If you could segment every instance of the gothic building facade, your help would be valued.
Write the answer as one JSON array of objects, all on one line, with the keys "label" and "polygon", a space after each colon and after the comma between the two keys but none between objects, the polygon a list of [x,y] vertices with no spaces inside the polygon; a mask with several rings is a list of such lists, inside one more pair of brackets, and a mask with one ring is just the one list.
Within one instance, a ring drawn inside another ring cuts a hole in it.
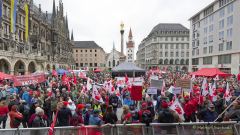
[{"label": "gothic building facade", "polygon": [[11,4],[9,0],[3,0],[2,9],[2,26],[0,29],[0,72],[3,72],[11,74],[25,74],[32,73],[36,71],[48,71],[52,69],[63,68],[73,68],[74,63],[75,64],[72,53],[73,41],[73,34],[70,39],[67,16],[64,16],[64,9],[62,1],[60,0],[59,4],[56,8],[55,0],[53,2],[53,9],[52,13],[42,12],[41,5],[37,6],[33,4],[33,0],[28,0],[29,8],[29,40],[25,40],[25,12],[24,8],[25,0],[19,0],[17,8],[16,30],[14,33],[10,32],[10,18]]}]

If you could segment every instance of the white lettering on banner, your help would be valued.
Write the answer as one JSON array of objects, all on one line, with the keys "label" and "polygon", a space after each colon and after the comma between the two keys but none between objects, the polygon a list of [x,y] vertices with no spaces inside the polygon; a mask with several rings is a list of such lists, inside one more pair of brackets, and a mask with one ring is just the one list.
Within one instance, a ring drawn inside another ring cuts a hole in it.
[{"label": "white lettering on banner", "polygon": [[147,94],[157,94],[157,88],[154,88],[150,87],[149,89],[148,87]]},{"label": "white lettering on banner", "polygon": [[150,80],[159,80],[159,77],[155,75],[152,75],[150,78]]},{"label": "white lettering on banner", "polygon": [[[139,81],[144,82],[144,79],[141,77],[138,77],[134,78],[129,78],[127,79],[131,82],[136,81],[138,82]],[[114,77],[118,80],[116,81],[121,81],[125,80],[125,77]]]}]

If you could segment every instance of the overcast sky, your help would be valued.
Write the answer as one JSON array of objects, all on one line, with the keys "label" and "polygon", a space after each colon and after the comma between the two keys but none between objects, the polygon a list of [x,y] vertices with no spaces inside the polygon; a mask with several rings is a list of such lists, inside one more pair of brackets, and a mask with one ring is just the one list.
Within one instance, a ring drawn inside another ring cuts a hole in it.
[{"label": "overcast sky", "polygon": [[[125,43],[131,26],[135,42],[135,53],[140,42],[149,34],[153,27],[159,23],[180,23],[189,28],[189,23],[188,19],[195,14],[200,10],[212,2],[214,0],[62,0],[64,4],[64,9],[65,13],[67,13],[69,21],[69,28],[74,30],[74,36],[75,40],[83,41],[86,40],[93,40],[102,47],[106,52],[110,52],[113,46],[113,42],[115,42],[115,46],[120,52],[120,24],[122,20],[125,25]],[[53,0],[33,0],[37,5],[41,4],[42,10],[52,12],[52,6]],[[55,0],[57,5],[59,0]]]}]

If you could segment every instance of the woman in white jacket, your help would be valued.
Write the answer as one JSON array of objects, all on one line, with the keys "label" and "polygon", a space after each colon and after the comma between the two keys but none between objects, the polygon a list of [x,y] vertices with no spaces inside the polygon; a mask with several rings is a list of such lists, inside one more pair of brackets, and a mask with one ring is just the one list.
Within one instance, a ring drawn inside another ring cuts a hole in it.
[{"label": "woman in white jacket", "polygon": [[72,116],[75,114],[76,106],[74,102],[70,99],[69,98],[68,103],[69,103],[67,107],[71,110]]}]

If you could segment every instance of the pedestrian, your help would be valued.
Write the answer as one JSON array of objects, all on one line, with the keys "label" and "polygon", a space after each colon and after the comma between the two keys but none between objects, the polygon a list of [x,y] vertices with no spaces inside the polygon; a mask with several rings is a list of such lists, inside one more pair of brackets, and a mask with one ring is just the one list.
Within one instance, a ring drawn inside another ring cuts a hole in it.
[{"label": "pedestrian", "polygon": [[100,115],[99,117],[100,111],[98,110],[94,110],[92,115],[90,115],[89,121],[89,125],[95,125],[100,126],[104,123],[103,122],[100,117]]},{"label": "pedestrian", "polygon": [[174,115],[172,111],[170,110],[167,102],[165,101],[164,100],[161,104],[161,112],[160,110],[158,114],[158,118],[157,122],[160,123],[174,123],[175,121]]},{"label": "pedestrian", "polygon": [[199,112],[198,116],[200,117],[198,117],[200,121],[207,122],[212,122],[216,119],[218,115],[216,111],[215,112],[215,108],[214,104],[211,103],[209,104],[207,109],[203,110],[200,112]]},{"label": "pedestrian", "polygon": [[111,105],[107,107],[107,111],[105,115],[104,113],[103,120],[105,123],[105,124],[109,124],[107,123],[112,124],[116,124],[116,123],[118,120],[116,113],[113,112],[113,107]]},{"label": "pedestrian", "polygon": [[118,102],[119,98],[117,97],[115,91],[109,98],[109,105],[112,105],[114,113],[115,112],[116,114],[118,106]]},{"label": "pedestrian", "polygon": [[71,111],[68,107],[67,109],[68,102],[66,100],[65,102],[64,100],[63,105],[58,112],[57,118],[58,122],[58,126],[70,126],[70,122],[72,115]]},{"label": "pedestrian", "polygon": [[10,120],[10,127],[13,128],[18,128],[20,125],[22,121],[23,117],[23,115],[18,111],[17,106],[18,105],[14,105],[11,107],[11,111],[9,112]]},{"label": "pedestrian", "polygon": [[140,111],[139,112],[139,120],[141,123],[145,123],[148,127],[149,125],[153,120],[153,118],[150,110],[146,109],[148,108],[148,104],[145,102],[141,104],[143,105],[142,106]]},{"label": "pedestrian", "polygon": [[44,110],[42,108],[38,107],[35,109],[36,114],[35,112],[35,116],[32,117],[34,117],[31,124],[31,127],[46,127],[48,122],[47,123],[47,118],[44,114]]},{"label": "pedestrian", "polygon": [[30,108],[26,101],[24,100],[20,100],[19,111],[23,116],[22,123],[23,127],[26,128],[28,127],[28,122],[30,115],[29,116]]},{"label": "pedestrian", "polygon": [[129,107],[125,105],[123,107],[123,112],[121,116],[121,123],[124,124],[131,124],[132,120],[132,116],[129,110]]},{"label": "pedestrian", "polygon": [[71,120],[70,124],[71,122],[71,126],[79,126],[83,124],[84,123],[83,114],[83,110],[85,106],[83,105],[85,104],[78,104],[75,112],[72,116]]},{"label": "pedestrian", "polygon": [[0,126],[2,123],[2,129],[5,129],[6,127],[6,122],[8,117],[9,109],[8,111],[8,106],[6,104],[6,98],[1,98],[0,101]]}]

